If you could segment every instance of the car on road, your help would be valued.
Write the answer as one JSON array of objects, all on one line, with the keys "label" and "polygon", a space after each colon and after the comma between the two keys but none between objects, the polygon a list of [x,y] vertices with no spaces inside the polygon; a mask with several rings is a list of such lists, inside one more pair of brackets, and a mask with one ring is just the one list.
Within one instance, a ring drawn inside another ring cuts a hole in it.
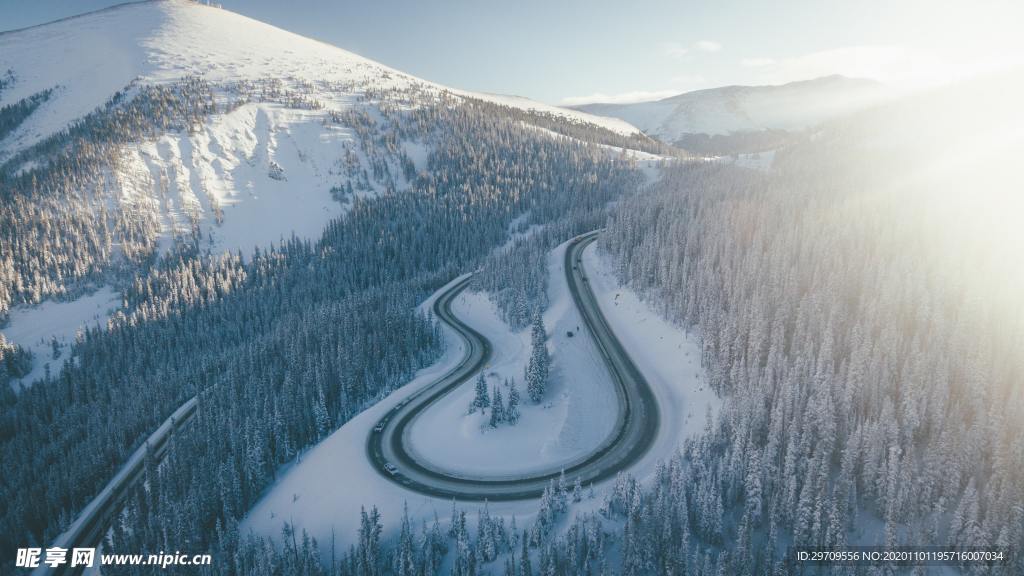
[{"label": "car on road", "polygon": [[391,463],[386,463],[384,466],[385,471],[389,474],[393,476],[397,475],[399,471],[395,465]]},{"label": "car on road", "polygon": [[386,421],[381,421],[377,423],[378,424],[374,427],[373,431],[379,433],[383,431],[386,425]]}]

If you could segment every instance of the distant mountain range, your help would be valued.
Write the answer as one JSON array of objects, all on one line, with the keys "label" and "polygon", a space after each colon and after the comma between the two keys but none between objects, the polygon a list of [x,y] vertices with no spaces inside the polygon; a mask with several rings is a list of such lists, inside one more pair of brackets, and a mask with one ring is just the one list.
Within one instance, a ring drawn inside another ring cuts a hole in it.
[{"label": "distant mountain range", "polygon": [[739,136],[749,146],[755,148],[770,148],[769,143],[782,137],[779,133],[800,130],[827,120],[859,110],[881,101],[887,96],[887,87],[875,81],[834,75],[810,80],[764,86],[730,86],[694,91],[656,101],[627,104],[596,103],[574,107],[580,111],[621,119],[637,127],[649,135],[670,143],[692,148],[701,143],[730,142],[736,143]]}]

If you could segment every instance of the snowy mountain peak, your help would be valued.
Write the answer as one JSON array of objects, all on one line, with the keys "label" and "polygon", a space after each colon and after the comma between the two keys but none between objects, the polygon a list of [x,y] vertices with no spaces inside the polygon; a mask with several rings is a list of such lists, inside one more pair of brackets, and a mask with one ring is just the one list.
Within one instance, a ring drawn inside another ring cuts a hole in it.
[{"label": "snowy mountain peak", "polygon": [[[273,78],[297,85],[329,106],[335,99],[340,106],[368,88],[385,89],[419,85],[427,89],[445,88],[414,77],[326,43],[298,35],[230,11],[185,0],[154,0],[125,4],[29,28],[0,33],[0,74],[11,78],[0,92],[0,109],[45,90],[54,89],[48,100],[18,132],[0,142],[0,154],[14,143],[17,149],[35,142],[91,112],[129,84],[149,84],[173,82],[192,75],[215,84],[227,82]],[[619,120],[611,121],[526,100],[479,95],[451,89],[454,93],[483,98],[510,106],[564,114],[626,134],[637,129]]]},{"label": "snowy mountain peak", "polygon": [[90,112],[131,83],[147,84],[173,81],[188,76],[199,76],[213,83],[270,77],[317,83],[362,82],[396,85],[411,83],[415,79],[338,48],[291,33],[231,12],[183,0],[157,0],[123,5],[0,35],[0,69],[11,73],[14,82],[0,94],[0,106],[9,105],[46,89],[56,89],[49,102],[39,110],[19,144],[28,145]]}]

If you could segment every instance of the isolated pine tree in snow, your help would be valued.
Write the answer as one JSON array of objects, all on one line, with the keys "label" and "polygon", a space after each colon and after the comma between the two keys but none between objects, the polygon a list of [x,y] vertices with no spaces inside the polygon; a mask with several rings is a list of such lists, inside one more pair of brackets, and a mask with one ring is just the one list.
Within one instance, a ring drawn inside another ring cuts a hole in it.
[{"label": "isolated pine tree in snow", "polygon": [[550,358],[546,346],[546,329],[539,311],[534,314],[531,337],[531,353],[526,372],[527,387],[529,396],[534,403],[539,403],[545,394],[547,384]]},{"label": "isolated pine tree in snow", "polygon": [[508,404],[505,413],[505,420],[510,424],[514,425],[518,422],[520,415],[519,408],[520,396],[514,381],[507,381],[510,389]]},{"label": "isolated pine tree in snow", "polygon": [[490,399],[488,394],[486,380],[482,371],[478,377],[475,387],[475,395],[470,407],[470,413],[474,413],[478,408],[481,409],[490,406]]},{"label": "isolated pine tree in snow", "polygon": [[493,402],[491,410],[490,421],[489,423],[492,428],[497,428],[499,424],[504,421],[504,405],[500,387],[495,387],[493,397]]}]

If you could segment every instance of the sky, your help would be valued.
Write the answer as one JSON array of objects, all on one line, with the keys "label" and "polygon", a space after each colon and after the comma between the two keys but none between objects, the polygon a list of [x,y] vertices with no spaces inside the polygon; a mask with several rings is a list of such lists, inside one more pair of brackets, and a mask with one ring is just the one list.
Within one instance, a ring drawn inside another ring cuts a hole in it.
[{"label": "sky", "polygon": [[[731,84],[775,84],[833,74],[876,79],[898,88],[917,89],[1023,63],[1024,43],[1019,27],[1024,20],[1024,3],[1017,0],[859,0],[781,0],[769,3],[762,0],[443,0],[421,1],[399,0],[222,0],[223,7],[306,36],[317,38],[417,76],[457,88],[530,97],[556,105],[651,100],[693,90]],[[21,28],[119,3],[114,0],[0,0],[0,31]]]}]

